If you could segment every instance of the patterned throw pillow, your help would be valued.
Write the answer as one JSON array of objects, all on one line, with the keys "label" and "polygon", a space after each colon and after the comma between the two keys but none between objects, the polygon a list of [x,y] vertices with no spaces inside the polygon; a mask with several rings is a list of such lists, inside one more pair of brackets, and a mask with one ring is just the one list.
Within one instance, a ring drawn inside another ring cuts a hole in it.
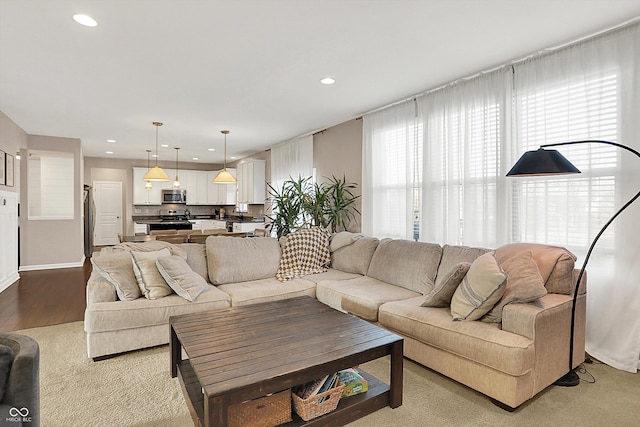
[{"label": "patterned throw pillow", "polygon": [[330,233],[320,228],[317,227],[309,229],[302,229],[287,235],[285,246],[280,260],[276,277],[279,281],[285,281],[297,277],[301,277],[305,275],[326,272],[330,262],[329,241]]},{"label": "patterned throw pillow", "polygon": [[495,252],[489,252],[480,256],[471,264],[470,268],[462,282],[456,290],[451,301],[451,312],[454,320],[478,320],[491,309],[500,299],[504,293],[506,284],[507,277],[496,261],[495,256]]}]

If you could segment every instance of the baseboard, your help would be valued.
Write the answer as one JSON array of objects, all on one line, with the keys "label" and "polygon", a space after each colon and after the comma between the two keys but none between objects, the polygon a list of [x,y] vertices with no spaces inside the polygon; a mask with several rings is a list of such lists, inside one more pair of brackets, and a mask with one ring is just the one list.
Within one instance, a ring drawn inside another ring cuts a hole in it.
[{"label": "baseboard", "polygon": [[19,275],[16,271],[16,273],[10,276],[4,280],[0,282],[0,293],[6,289],[14,283],[21,277]]},{"label": "baseboard", "polygon": [[22,265],[18,268],[20,272],[27,271],[44,270],[55,269],[72,268],[83,267],[85,259],[84,255],[79,263],[64,263],[54,264],[32,265]]}]

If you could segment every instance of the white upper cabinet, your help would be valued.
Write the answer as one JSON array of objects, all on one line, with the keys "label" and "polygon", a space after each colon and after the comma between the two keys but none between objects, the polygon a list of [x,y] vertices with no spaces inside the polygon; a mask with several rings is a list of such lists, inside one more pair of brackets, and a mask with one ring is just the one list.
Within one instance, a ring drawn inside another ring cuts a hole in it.
[{"label": "white upper cabinet", "polygon": [[[219,205],[236,205],[236,200],[237,188],[236,184],[215,184],[213,181],[219,172],[220,171],[212,171],[207,173],[208,197],[208,204]],[[233,177],[237,178],[236,169],[227,168],[227,170]]]},{"label": "white upper cabinet", "polygon": [[207,182],[208,172],[195,170],[186,170],[179,172],[181,187],[187,191],[187,205],[205,205],[209,204],[208,199],[208,184]]},{"label": "white upper cabinet", "polygon": [[133,167],[133,205],[161,205],[161,190],[165,182],[153,182],[151,190],[147,190],[145,187],[146,182],[142,179],[149,169],[145,168]]},{"label": "white upper cabinet", "polygon": [[265,170],[266,160],[251,160],[238,165],[237,171],[238,187],[238,203],[259,204],[264,204],[266,196],[266,181]]}]

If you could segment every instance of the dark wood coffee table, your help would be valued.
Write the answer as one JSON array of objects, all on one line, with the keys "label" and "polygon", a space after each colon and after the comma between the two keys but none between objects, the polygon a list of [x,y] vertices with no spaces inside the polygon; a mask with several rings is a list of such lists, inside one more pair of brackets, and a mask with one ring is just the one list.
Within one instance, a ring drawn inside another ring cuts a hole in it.
[{"label": "dark wood coffee table", "polygon": [[[288,389],[339,370],[355,366],[387,355],[391,355],[390,386],[363,372],[369,383],[369,392],[341,399],[337,410],[305,423],[294,412],[292,421],[286,426],[309,425],[343,425],[386,406],[396,408],[402,404],[403,375],[403,338],[358,318],[335,310],[308,296],[280,301],[170,317],[170,334],[171,375],[179,380],[195,424],[203,426],[228,426],[227,409],[232,405]],[[182,348],[189,358],[182,361]]]}]

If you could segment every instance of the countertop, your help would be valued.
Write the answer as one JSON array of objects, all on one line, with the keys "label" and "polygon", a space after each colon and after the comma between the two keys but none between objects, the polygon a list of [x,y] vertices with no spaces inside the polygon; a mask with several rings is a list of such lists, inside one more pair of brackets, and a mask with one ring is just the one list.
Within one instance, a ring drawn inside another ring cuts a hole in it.
[{"label": "countertop", "polygon": [[198,220],[205,220],[209,219],[220,220],[230,222],[250,223],[257,222],[261,223],[265,222],[264,217],[256,217],[256,218],[247,216],[242,218],[235,216],[228,216],[223,219],[219,219],[212,215],[195,215],[191,216],[186,220],[171,220],[163,219],[157,215],[132,215],[133,222],[144,224],[149,224],[168,223],[172,222],[179,223],[183,223],[187,221]]}]

